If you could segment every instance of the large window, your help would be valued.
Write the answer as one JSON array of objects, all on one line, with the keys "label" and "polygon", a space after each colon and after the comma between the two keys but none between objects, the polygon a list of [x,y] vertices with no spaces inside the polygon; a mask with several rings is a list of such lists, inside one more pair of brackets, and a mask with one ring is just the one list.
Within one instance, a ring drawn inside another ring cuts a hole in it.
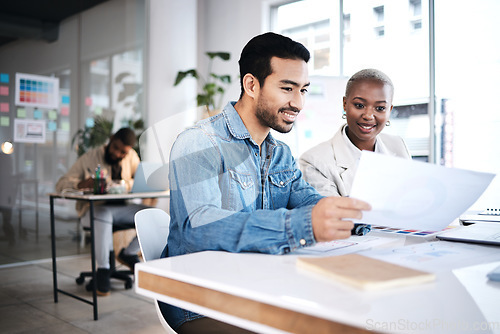
[{"label": "large window", "polygon": [[421,0],[409,0],[410,14],[410,26],[411,30],[416,31],[422,29],[422,4]]},{"label": "large window", "polygon": [[[473,2],[445,0],[435,1],[436,61],[436,95],[442,103],[437,106],[437,130],[446,128],[446,132],[440,135],[443,140],[439,148],[441,162],[454,167],[486,171],[500,174],[500,151],[497,146],[500,141],[500,108],[496,102],[500,86],[500,42],[497,33],[500,29],[500,22],[496,16],[500,11],[500,2],[495,0],[484,0]],[[484,197],[485,204],[498,209],[500,194],[500,180],[498,175]]]},{"label": "large window", "polygon": [[[378,0],[304,0],[284,6],[301,5],[300,17],[314,18],[307,13],[309,8],[329,16],[330,31],[329,48],[331,54],[341,53],[338,69],[329,73],[311,64],[311,73],[323,77],[312,77],[312,89],[321,93],[309,96],[302,119],[295,128],[296,137],[292,139],[279,138],[289,142],[297,156],[314,144],[332,136],[337,127],[342,110],[341,100],[343,81],[359,69],[370,67],[378,68],[388,74],[395,84],[394,110],[391,116],[391,126],[386,128],[385,132],[398,134],[404,138],[414,158],[433,162],[452,167],[500,173],[500,152],[496,147],[500,140],[500,111],[494,100],[500,90],[500,39],[495,35],[500,28],[496,15],[500,10],[500,2],[493,0],[484,0],[476,2],[445,0],[436,1],[430,0],[382,1]],[[290,26],[285,29],[273,24],[270,29],[285,34],[293,30],[296,19],[289,11],[286,17],[280,17],[280,5],[275,10],[275,23],[286,19]],[[500,180],[495,180],[482,198],[489,198],[491,207],[498,207],[498,203],[491,203],[491,198],[498,198],[500,193]],[[312,115],[327,116],[323,108],[328,108],[333,116],[316,118]],[[435,44],[429,37],[429,27],[433,27]],[[429,19],[430,7],[434,10],[435,16],[434,20]],[[307,22],[311,26],[322,21],[319,17],[317,22]],[[330,122],[330,130],[326,130],[325,121]],[[338,76],[332,72],[343,73],[346,77]],[[343,36],[342,43],[334,36]],[[318,95],[324,102],[319,103]]]},{"label": "large window", "polygon": [[299,1],[273,7],[271,15],[272,23],[274,29],[304,44],[311,52],[310,68],[311,74],[326,75],[339,75],[338,35],[334,33],[339,29],[333,24],[338,21],[338,6],[335,5],[335,1],[321,1],[313,0],[311,1]]},{"label": "large window", "polygon": [[378,37],[382,37],[385,35],[384,18],[384,6],[378,6],[374,8],[373,7],[374,21],[374,28],[375,36]]}]

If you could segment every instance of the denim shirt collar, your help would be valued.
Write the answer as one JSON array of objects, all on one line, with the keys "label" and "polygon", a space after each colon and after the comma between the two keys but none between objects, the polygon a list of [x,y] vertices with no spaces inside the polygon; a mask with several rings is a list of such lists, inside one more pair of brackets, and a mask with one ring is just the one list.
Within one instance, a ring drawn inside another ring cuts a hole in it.
[{"label": "denim shirt collar", "polygon": [[[243,122],[239,114],[234,107],[237,101],[231,101],[225,106],[222,112],[227,124],[229,130],[232,136],[238,139],[251,139],[255,143]],[[271,134],[271,132],[269,132],[265,140],[265,141],[271,143],[269,144],[277,145],[276,141]]]}]

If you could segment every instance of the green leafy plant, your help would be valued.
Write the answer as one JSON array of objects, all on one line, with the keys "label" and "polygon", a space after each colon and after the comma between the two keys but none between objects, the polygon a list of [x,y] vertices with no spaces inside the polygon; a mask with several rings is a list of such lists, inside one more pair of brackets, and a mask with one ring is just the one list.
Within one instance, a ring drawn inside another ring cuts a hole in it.
[{"label": "green leafy plant", "polygon": [[[94,119],[94,125],[90,127],[86,125],[83,129],[79,129],[72,138],[71,144],[75,149],[79,157],[90,149],[104,144],[110,137],[112,135],[113,121],[109,120],[102,116],[96,116]],[[124,121],[124,125],[132,129],[136,134],[138,138],[144,129],[144,123],[142,119],[139,119],[134,121],[130,120]],[[138,140],[134,148],[138,154],[139,153]]]},{"label": "green leafy plant", "polygon": [[209,57],[208,72],[205,77],[201,76],[199,72],[195,69],[190,69],[186,71],[179,71],[177,74],[174,85],[175,87],[188,77],[193,77],[197,79],[199,87],[201,91],[197,96],[197,106],[205,106],[207,112],[210,114],[210,111],[219,110],[223,101],[223,96],[227,87],[231,82],[231,75],[219,75],[212,72],[212,65],[215,58],[219,58],[224,61],[228,61],[230,58],[230,53],[224,52],[206,52],[205,54]]},{"label": "green leafy plant", "polygon": [[113,125],[113,122],[101,116],[94,117],[94,126],[90,127],[86,125],[83,129],[79,129],[75,134],[72,139],[72,147],[74,147],[79,157],[90,149],[98,146],[104,144],[109,137],[110,137]]}]

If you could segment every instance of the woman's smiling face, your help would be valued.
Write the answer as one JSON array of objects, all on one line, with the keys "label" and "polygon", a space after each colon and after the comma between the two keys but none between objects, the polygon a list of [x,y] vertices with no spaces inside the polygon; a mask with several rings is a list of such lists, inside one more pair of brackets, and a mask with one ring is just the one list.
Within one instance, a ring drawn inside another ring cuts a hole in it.
[{"label": "woman's smiling face", "polygon": [[384,128],[392,110],[392,87],[380,81],[372,79],[367,79],[353,83],[348,96],[343,97],[343,104],[348,126],[347,135],[353,144],[361,150],[365,150],[374,151],[376,137]]}]

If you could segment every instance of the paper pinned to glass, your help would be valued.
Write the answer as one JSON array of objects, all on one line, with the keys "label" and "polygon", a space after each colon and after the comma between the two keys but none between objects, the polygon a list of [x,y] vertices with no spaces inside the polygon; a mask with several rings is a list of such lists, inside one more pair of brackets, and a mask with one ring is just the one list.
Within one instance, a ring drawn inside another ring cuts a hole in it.
[{"label": "paper pinned to glass", "polygon": [[364,212],[361,221],[369,224],[401,228],[437,231],[442,230],[468,209],[481,196],[495,176],[494,174],[447,167],[369,152],[363,150],[351,190],[350,197],[356,198],[366,201],[372,206],[372,210]]}]

